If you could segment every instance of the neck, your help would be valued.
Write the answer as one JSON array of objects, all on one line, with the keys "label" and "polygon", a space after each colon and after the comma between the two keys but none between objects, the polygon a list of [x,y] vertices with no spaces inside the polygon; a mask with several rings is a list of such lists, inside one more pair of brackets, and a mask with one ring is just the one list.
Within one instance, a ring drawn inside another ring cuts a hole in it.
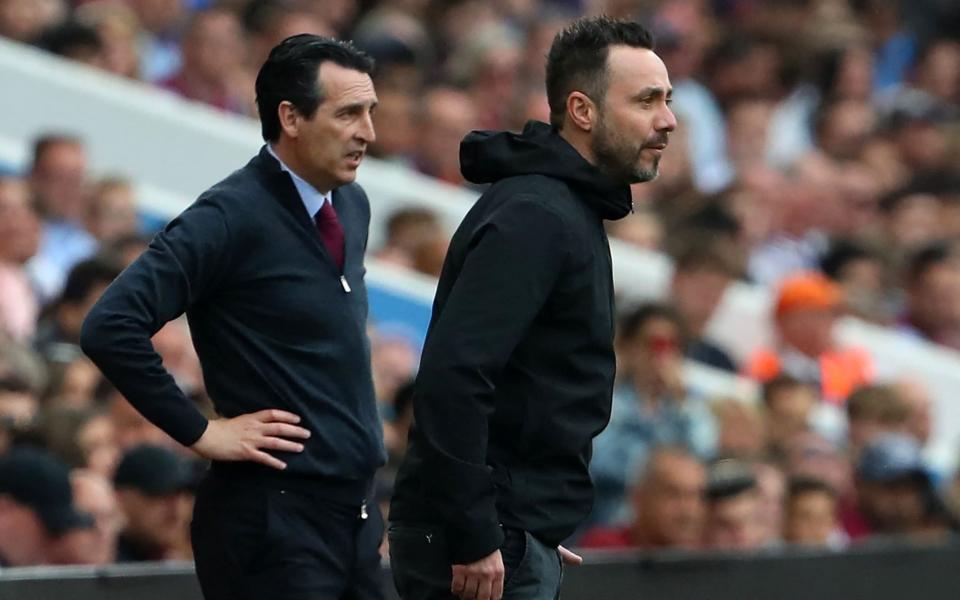
[{"label": "neck", "polygon": [[328,195],[333,187],[331,183],[324,178],[318,177],[310,173],[299,158],[294,146],[290,139],[282,137],[276,142],[269,142],[274,152],[287,167],[297,175],[309,183],[319,192],[324,195]]}]

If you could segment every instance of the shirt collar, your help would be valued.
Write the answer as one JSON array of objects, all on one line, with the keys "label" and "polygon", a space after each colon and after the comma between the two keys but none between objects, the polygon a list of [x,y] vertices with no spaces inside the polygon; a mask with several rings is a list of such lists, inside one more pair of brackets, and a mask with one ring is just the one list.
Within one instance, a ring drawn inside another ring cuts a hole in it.
[{"label": "shirt collar", "polygon": [[281,170],[289,173],[304,205],[310,218],[314,218],[326,202],[330,201],[329,194],[325,195],[321,193],[309,183],[290,169],[279,157],[275,152],[271,145],[267,143],[267,151],[279,162]]}]

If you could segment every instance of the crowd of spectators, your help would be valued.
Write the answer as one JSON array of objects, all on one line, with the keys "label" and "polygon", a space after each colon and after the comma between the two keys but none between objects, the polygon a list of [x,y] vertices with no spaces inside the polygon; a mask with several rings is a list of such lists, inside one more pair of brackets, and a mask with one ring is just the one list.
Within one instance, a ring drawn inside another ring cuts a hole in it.
[{"label": "crowd of spectators", "polygon": [[[471,129],[519,129],[527,119],[548,120],[543,59],[555,32],[575,15],[601,12],[650,24],[671,77],[678,121],[657,181],[634,187],[635,214],[609,228],[612,238],[671,256],[675,269],[664,301],[620,308],[618,375],[610,427],[596,440],[593,469],[598,495],[596,509],[576,540],[585,547],[753,550],[800,544],[835,549],[887,536],[934,541],[957,531],[960,478],[930,469],[922,455],[931,430],[931,402],[922,381],[877,382],[868,352],[836,345],[832,333],[837,317],[852,315],[917,339],[960,350],[960,21],[956,3],[916,0],[0,0],[0,36],[238,115],[255,116],[252,79],[270,48],[289,34],[308,32],[348,37],[378,60],[375,156],[461,186],[459,140]],[[203,465],[136,412],[77,349],[80,323],[103,288],[146,247],[151,231],[137,210],[135,187],[122,176],[90,177],[84,141],[67,133],[41,134],[24,171],[0,170],[0,559],[11,566],[189,558],[189,504]],[[370,325],[374,376],[390,458],[377,491],[385,499],[412,420],[411,383],[418,361],[417,336],[388,323]],[[706,328],[729,284],[740,279],[768,288],[775,299],[770,317],[777,335],[774,344],[739,362]],[[450,233],[431,210],[409,207],[390,216],[376,258],[432,275],[439,274]],[[166,367],[205,411],[211,410],[185,321],[170,322],[154,339]],[[721,397],[686,380],[685,359],[753,378],[763,387],[758,403]]]}]

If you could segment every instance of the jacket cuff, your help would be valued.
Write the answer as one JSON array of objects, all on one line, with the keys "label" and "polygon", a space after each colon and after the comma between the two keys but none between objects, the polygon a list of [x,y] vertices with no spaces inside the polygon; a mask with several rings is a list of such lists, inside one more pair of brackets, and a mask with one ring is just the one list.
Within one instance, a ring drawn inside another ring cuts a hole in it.
[{"label": "jacket cuff", "polygon": [[465,526],[448,526],[445,531],[445,535],[451,564],[467,564],[475,562],[491,554],[502,546],[504,539],[504,534],[499,524],[492,522],[482,522]]}]

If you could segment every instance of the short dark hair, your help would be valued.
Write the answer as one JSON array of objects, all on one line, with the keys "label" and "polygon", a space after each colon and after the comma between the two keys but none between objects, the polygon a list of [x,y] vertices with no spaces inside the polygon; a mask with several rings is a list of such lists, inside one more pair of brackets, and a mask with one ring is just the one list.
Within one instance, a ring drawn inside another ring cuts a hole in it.
[{"label": "short dark hair", "polygon": [[684,322],[677,310],[670,305],[658,302],[647,302],[628,312],[620,321],[619,333],[622,339],[626,340],[634,338],[648,322],[657,319],[664,319],[674,324],[680,333],[681,338],[686,339]]},{"label": "short dark hair", "polygon": [[937,241],[929,244],[919,249],[909,258],[906,270],[906,284],[909,286],[914,286],[920,283],[920,281],[933,267],[950,263],[953,258],[949,245],[944,242]]},{"label": "short dark hair", "polygon": [[281,127],[277,110],[281,102],[290,101],[298,112],[306,118],[312,118],[317,108],[325,100],[318,79],[318,68],[326,61],[370,75],[374,68],[374,60],[348,42],[310,34],[299,34],[287,38],[272,49],[266,61],[259,71],[255,84],[256,98],[261,124],[262,134],[265,141],[275,141],[279,139]]},{"label": "short dark hair", "polygon": [[46,152],[51,148],[60,144],[83,147],[83,143],[80,137],[67,133],[46,133],[34,139],[33,146],[33,157],[32,164],[34,168],[41,160]]},{"label": "short dark hair", "polygon": [[824,480],[819,478],[806,476],[796,476],[788,481],[786,500],[788,503],[793,502],[796,498],[805,494],[814,493],[819,493],[827,495],[835,501],[838,499],[837,491],[828,483]]},{"label": "short dark hair", "polygon": [[111,283],[121,272],[121,267],[112,260],[104,256],[97,256],[77,263],[70,271],[60,298],[60,304],[78,304],[83,302],[91,292],[99,285]]},{"label": "short dark hair", "polygon": [[621,45],[638,48],[654,49],[653,35],[639,23],[602,17],[582,18],[571,23],[554,38],[547,58],[546,73],[546,85],[551,124],[555,130],[561,130],[566,110],[566,101],[571,92],[578,90],[583,92],[599,105],[603,103],[608,85],[607,64],[610,46]]},{"label": "short dark hair", "polygon": [[51,53],[68,58],[76,58],[82,54],[97,54],[103,51],[104,45],[101,37],[97,30],[87,25],[73,21],[68,21],[44,31],[38,41],[38,45]]},{"label": "short dark hair", "polygon": [[821,270],[826,276],[835,281],[839,280],[847,266],[859,260],[871,260],[880,261],[880,255],[861,242],[851,239],[838,239],[832,243],[827,253],[821,258],[820,265]]},{"label": "short dark hair", "polygon": [[773,398],[782,391],[786,390],[790,390],[803,387],[812,388],[812,384],[788,374],[780,374],[762,386],[762,396],[764,403],[769,408],[773,402]]}]

